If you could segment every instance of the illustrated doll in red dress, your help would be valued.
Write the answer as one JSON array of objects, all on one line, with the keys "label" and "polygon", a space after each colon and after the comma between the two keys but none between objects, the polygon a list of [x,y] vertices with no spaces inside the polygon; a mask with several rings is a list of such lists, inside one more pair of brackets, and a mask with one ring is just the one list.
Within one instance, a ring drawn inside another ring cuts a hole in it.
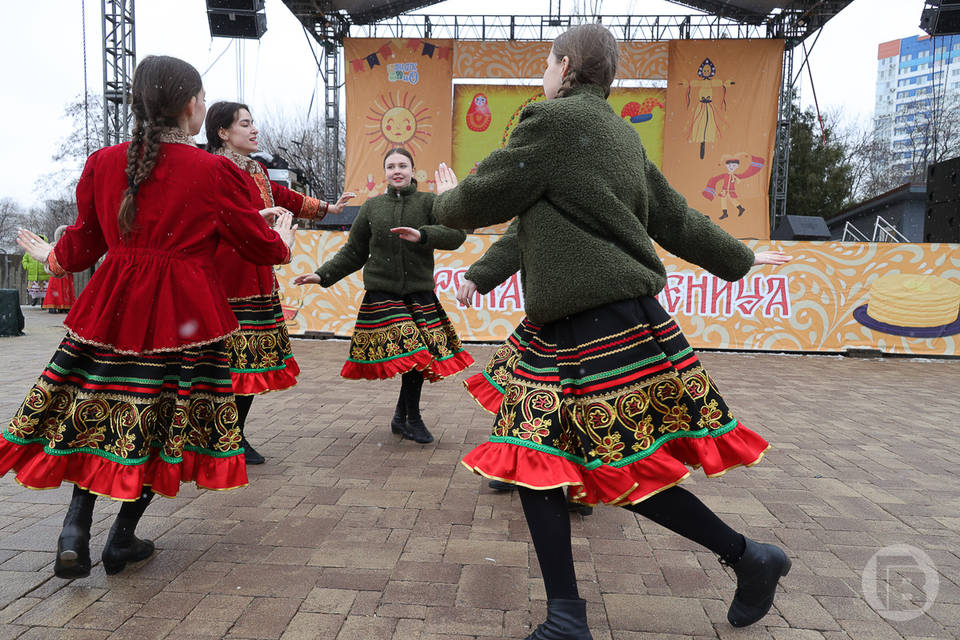
[{"label": "illustrated doll in red dress", "polygon": [[[239,413],[239,426],[247,464],[262,464],[265,460],[248,442],[245,432],[246,419],[255,395],[288,388],[296,384],[299,368],[294,358],[280,303],[279,287],[271,266],[257,264],[246,259],[230,245],[221,245],[216,255],[216,266],[231,307],[240,325],[240,330],[226,341],[231,355],[231,372]],[[298,218],[320,219],[328,213],[339,214],[354,194],[345,192],[334,205],[300,194],[270,180],[264,167],[249,155],[258,149],[258,131],[247,106],[241,103],[220,101],[211,105],[207,113],[205,125],[208,151],[225,157],[251,176],[257,196],[264,207],[279,207],[290,211]]]},{"label": "illustrated doll in red dress", "polygon": [[201,77],[192,66],[176,58],[150,55],[139,64],[133,78],[132,105],[135,121],[130,142],[101,149],[89,157],[77,187],[78,218],[53,249],[32,232],[20,230],[17,243],[57,276],[86,269],[106,256],[64,321],[68,333],[0,438],[0,475],[14,469],[18,482],[32,489],[56,488],[65,480],[76,485],[58,542],[54,573],[60,578],[80,578],[90,574],[89,533],[96,496],[124,501],[103,548],[102,563],[108,575],[153,554],[154,543],[136,538],[134,529],[153,495],[176,496],[183,481],[218,491],[247,485],[225,339],[239,327],[216,275],[214,260],[218,244],[229,244],[248,260],[270,265],[289,261],[293,236],[292,215],[282,214],[271,231],[250,191],[248,178],[229,161],[197,149],[190,135],[199,132],[206,111]]}]

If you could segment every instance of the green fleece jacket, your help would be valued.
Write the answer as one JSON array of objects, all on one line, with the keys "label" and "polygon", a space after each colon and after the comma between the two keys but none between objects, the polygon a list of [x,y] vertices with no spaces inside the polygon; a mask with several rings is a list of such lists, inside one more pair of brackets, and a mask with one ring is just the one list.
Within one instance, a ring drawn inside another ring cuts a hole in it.
[{"label": "green fleece jacket", "polygon": [[464,274],[464,278],[476,284],[478,292],[485,295],[509,278],[521,268],[520,251],[517,234],[518,222],[516,218],[507,228],[502,236],[487,249],[483,256],[472,264]]},{"label": "green fleece jacket", "polygon": [[[351,228],[347,242],[334,256],[322,264],[316,271],[323,287],[328,287],[362,267],[365,290],[380,291],[399,295],[435,290],[433,249],[455,250],[462,245],[466,237],[465,231],[438,225],[431,210],[436,194],[417,191],[416,181],[399,191],[390,185],[387,193],[367,200],[362,206]],[[419,243],[407,242],[389,230],[396,227],[412,227],[420,230],[421,238]]]},{"label": "green fleece jacket", "polygon": [[665,268],[654,250],[654,241],[670,252],[731,282],[744,277],[754,262],[752,251],[696,210],[691,209],[648,158],[638,135],[605,101],[603,88],[590,85],[579,87],[565,97],[526,106],[506,148],[495,151],[479,164],[476,174],[465,178],[457,187],[437,197],[433,208],[439,223],[458,228],[478,228],[518,218],[517,234],[527,315],[535,323],[545,323],[618,300],[657,295],[666,283]]}]

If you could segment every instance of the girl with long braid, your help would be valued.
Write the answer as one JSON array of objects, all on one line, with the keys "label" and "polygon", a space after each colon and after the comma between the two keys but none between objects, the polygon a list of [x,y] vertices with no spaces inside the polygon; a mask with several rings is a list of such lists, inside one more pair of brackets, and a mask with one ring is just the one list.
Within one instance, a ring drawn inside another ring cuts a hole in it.
[{"label": "girl with long braid", "polygon": [[[255,396],[271,391],[281,390],[294,386],[300,370],[294,358],[279,299],[279,287],[271,266],[256,264],[245,259],[230,245],[221,245],[217,251],[216,265],[231,307],[241,328],[226,341],[231,355],[231,372],[239,414],[239,426],[247,464],[262,464],[266,460],[248,442],[245,431],[246,419]],[[221,101],[210,105],[205,122],[208,151],[226,157],[251,176],[264,207],[277,206],[291,211],[298,218],[321,219],[328,213],[339,214],[354,194],[345,192],[334,205],[299,193],[270,180],[264,166],[249,156],[258,150],[258,131],[247,106],[241,103]]]},{"label": "girl with long braid", "polygon": [[198,487],[221,490],[247,485],[225,339],[238,328],[212,263],[218,243],[227,242],[249,261],[268,264],[289,262],[294,227],[289,213],[278,216],[274,231],[263,220],[277,210],[259,211],[247,177],[228,160],[197,150],[191,137],[203,124],[205,109],[201,77],[192,66],[175,58],[150,55],[137,66],[131,88],[135,124],[130,142],[102,149],[89,156],[77,188],[78,218],[53,248],[30,231],[19,230],[17,243],[56,275],[84,270],[107,254],[64,322],[68,333],[0,438],[0,475],[14,469],[20,484],[33,489],[56,488],[63,480],[76,485],[57,545],[54,574],[62,578],[81,578],[91,573],[89,546],[93,509],[97,495],[124,501],[103,547],[102,562],[108,575],[153,554],[154,543],[134,536],[135,527],[154,494],[175,497],[182,482],[195,482]]}]

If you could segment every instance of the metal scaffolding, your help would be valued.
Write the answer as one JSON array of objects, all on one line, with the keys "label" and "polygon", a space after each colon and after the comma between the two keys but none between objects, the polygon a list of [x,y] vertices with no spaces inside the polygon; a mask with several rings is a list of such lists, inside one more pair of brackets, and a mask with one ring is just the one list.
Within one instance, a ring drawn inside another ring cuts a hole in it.
[{"label": "metal scaffolding", "polygon": [[771,232],[777,228],[787,211],[787,191],[791,142],[791,127],[793,115],[793,107],[795,79],[793,75],[793,48],[787,47],[784,52],[784,56],[779,101],[774,154],[771,179],[771,202],[770,211],[771,223],[770,228]]},{"label": "metal scaffolding", "polygon": [[106,146],[118,144],[128,139],[130,128],[130,91],[136,60],[134,18],[134,0],[101,0],[103,32],[103,97],[104,119],[104,142]]}]

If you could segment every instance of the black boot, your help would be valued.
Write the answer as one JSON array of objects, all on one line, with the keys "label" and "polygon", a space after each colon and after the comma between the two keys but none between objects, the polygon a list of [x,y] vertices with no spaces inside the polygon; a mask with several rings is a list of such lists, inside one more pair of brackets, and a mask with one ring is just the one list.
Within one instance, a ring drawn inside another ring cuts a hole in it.
[{"label": "black boot", "polygon": [[141,561],[150,557],[154,552],[155,546],[152,541],[139,539],[134,534],[135,529],[142,515],[154,495],[148,487],[144,487],[139,499],[133,502],[126,502],[122,505],[117,517],[110,531],[101,557],[105,572],[109,575],[113,575],[123,570],[128,563]]},{"label": "black boot", "polygon": [[719,219],[720,220],[722,220],[728,217],[728,213],[727,209],[722,209],[722,214]]},{"label": "black boot", "polygon": [[244,456],[246,464],[251,465],[265,464],[265,458],[252,447],[245,437],[245,422],[253,401],[254,395],[239,395],[235,397],[238,410],[238,429],[240,430],[241,438],[240,446],[244,449]]},{"label": "black boot", "polygon": [[395,413],[391,421],[390,425],[391,433],[401,435],[404,433],[406,418],[405,388],[401,383],[401,390],[395,410]]},{"label": "black boot", "polygon": [[403,391],[406,407],[406,414],[407,418],[405,424],[404,437],[421,444],[431,443],[435,439],[425,425],[420,414],[420,398],[423,381],[423,376],[421,372],[414,370],[403,375]]},{"label": "black boot", "polygon": [[92,523],[92,516],[96,495],[75,486],[73,492],[72,499],[64,519],[63,528],[57,543],[57,554],[54,567],[54,572],[57,577],[68,579],[83,578],[90,574],[91,562],[89,550],[90,530]]},{"label": "black boot", "polygon": [[503,492],[513,491],[517,489],[517,485],[499,480],[491,479],[488,483],[488,487],[496,491]]},{"label": "black boot", "polygon": [[741,559],[731,565],[737,577],[737,588],[727,616],[728,620],[732,626],[743,627],[754,623],[764,617],[772,606],[779,578],[788,574],[792,564],[782,549],[773,545],[755,542],[745,537],[745,549]]},{"label": "black boot", "polygon": [[745,211],[745,209],[743,206],[739,205],[737,205],[738,213],[738,217],[742,216]]},{"label": "black boot", "polygon": [[587,625],[586,610],[586,602],[582,599],[553,599],[547,601],[547,618],[545,622],[539,625],[526,640],[593,640]]}]

